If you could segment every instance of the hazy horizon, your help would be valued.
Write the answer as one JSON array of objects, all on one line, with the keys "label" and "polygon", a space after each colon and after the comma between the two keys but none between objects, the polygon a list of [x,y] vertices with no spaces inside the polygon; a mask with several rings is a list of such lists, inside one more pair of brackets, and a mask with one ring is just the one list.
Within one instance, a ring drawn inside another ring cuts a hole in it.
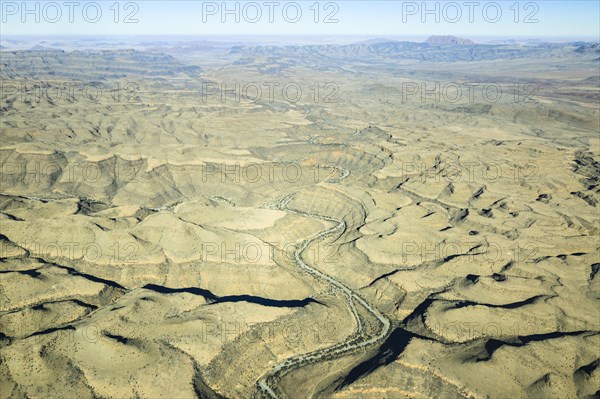
[{"label": "hazy horizon", "polygon": [[370,41],[411,42],[422,42],[433,36],[452,36],[473,41],[482,44],[498,44],[519,42],[542,43],[598,42],[600,38],[585,36],[517,36],[507,35],[503,36],[481,35],[414,35],[410,36],[404,35],[354,35],[350,34],[328,35],[313,34],[299,35],[232,35],[207,34],[201,35],[170,35],[166,34],[144,35],[127,34],[123,35],[33,35],[2,35],[0,45],[13,44],[22,42],[29,43],[35,42],[53,45],[52,41],[84,42],[111,41],[120,41],[129,44],[138,43],[142,41],[149,41],[169,43],[204,42],[218,44],[279,44],[283,45],[326,44],[352,44]]}]

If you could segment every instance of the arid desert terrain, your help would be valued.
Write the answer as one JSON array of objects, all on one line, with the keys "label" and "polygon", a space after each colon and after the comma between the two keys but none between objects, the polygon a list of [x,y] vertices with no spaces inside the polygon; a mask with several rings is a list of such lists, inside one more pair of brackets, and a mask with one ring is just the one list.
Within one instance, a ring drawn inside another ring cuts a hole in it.
[{"label": "arid desert terrain", "polygon": [[1,54],[0,147],[0,398],[600,398],[600,108],[599,43],[477,44],[435,37],[426,42],[380,41],[351,44],[277,46],[190,41],[131,42],[109,46],[101,41],[40,43],[4,42]]}]

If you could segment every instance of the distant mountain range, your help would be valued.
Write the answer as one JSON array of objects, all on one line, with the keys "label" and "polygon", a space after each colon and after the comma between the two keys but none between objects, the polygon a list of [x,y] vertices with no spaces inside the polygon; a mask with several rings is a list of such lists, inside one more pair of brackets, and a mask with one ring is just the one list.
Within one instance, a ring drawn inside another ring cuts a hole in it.
[{"label": "distant mountain range", "polygon": [[[478,43],[471,40],[449,35],[443,36],[436,35],[432,35],[423,42],[425,43],[435,45],[473,45]],[[398,43],[403,41],[396,40],[392,40],[387,38],[382,37],[380,38],[374,38],[356,42],[353,44],[357,44],[361,45],[364,44],[369,45],[374,44],[389,43],[394,42]]]},{"label": "distant mountain range", "polygon": [[21,51],[4,51],[1,64],[2,68],[0,78],[13,78],[19,76],[26,76],[40,78],[50,76],[68,78],[87,82],[126,78],[130,76],[143,76],[147,77],[185,75],[195,75],[201,72],[201,67],[183,64],[169,54],[154,52],[144,52],[131,49],[91,51],[90,50],[65,52],[57,49],[49,49],[41,46],[37,46],[31,50]]},{"label": "distant mountain range", "polygon": [[297,63],[312,65],[339,65],[339,60],[361,60],[365,62],[387,62],[401,60],[436,62],[472,61],[529,58],[550,58],[563,59],[571,57],[600,57],[600,48],[598,43],[575,42],[571,43],[541,43],[537,45],[505,44],[479,44],[472,41],[451,36],[433,36],[423,42],[395,41],[386,41],[374,40],[370,43],[359,43],[344,45],[310,45],[270,46],[232,46],[229,53],[248,59],[255,57],[275,57],[281,60],[288,59]]},{"label": "distant mountain range", "polygon": [[[312,69],[338,71],[356,62],[360,65],[387,65],[393,69],[401,62],[454,62],[520,59],[551,59],[560,64],[575,59],[596,63],[600,58],[600,44],[596,42],[546,43],[526,45],[517,43],[491,44],[477,43],[471,40],[452,36],[432,36],[424,41],[397,41],[381,38],[350,44],[270,45],[246,45],[229,43],[217,47],[214,42],[198,41],[164,42],[147,50],[117,49],[64,51],[57,47],[49,47],[39,43],[25,51],[3,49],[2,66],[4,75],[17,76],[21,68],[32,74],[42,76],[51,73],[57,76],[75,76],[79,79],[91,78],[92,74],[88,68],[104,71],[103,78],[116,78],[134,75],[151,75],[172,76],[178,74],[197,75],[201,69],[188,63],[182,55],[186,57],[196,54],[216,54],[220,57],[227,57],[235,65],[253,65],[264,73],[277,75],[294,66],[304,66]],[[72,60],[78,67],[68,71],[62,71],[54,66],[70,65]],[[120,60],[117,67],[114,60]],[[146,44],[152,46],[154,41]]]},{"label": "distant mountain range", "polygon": [[460,38],[458,37],[449,35],[445,36],[439,36],[433,35],[428,38],[425,43],[433,45],[475,45],[476,43],[472,40]]}]

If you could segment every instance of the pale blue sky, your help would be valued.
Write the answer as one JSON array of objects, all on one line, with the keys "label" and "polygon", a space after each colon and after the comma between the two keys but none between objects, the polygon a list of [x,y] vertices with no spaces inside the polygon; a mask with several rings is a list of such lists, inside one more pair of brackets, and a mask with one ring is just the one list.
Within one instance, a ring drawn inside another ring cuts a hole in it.
[{"label": "pale blue sky", "polygon": [[[582,37],[599,39],[600,2],[596,1],[476,1],[470,22],[468,1],[428,1],[424,7],[434,11],[437,3],[438,11],[425,15],[422,1],[298,1],[294,2],[282,1],[272,9],[274,22],[270,22],[268,1],[227,1],[226,7],[233,10],[238,2],[240,23],[236,23],[234,14],[223,15],[222,2],[144,0],[140,1],[77,1],[78,5],[72,9],[73,22],[69,21],[69,8],[64,1],[26,1],[26,6],[32,13],[24,12],[23,1],[4,1],[0,2],[2,36],[21,35],[181,35],[300,35],[313,34],[334,35],[423,36],[434,34],[450,34],[471,37],[491,36],[528,37]],[[339,22],[324,23],[324,19],[329,14]],[[290,22],[296,19],[296,3],[302,12],[296,23]],[[315,4],[319,7],[318,20],[315,24]],[[130,20],[138,22],[124,23],[125,17],[131,13]],[[259,6],[261,17],[257,17],[255,4]],[[96,8],[101,9],[101,15],[96,15]],[[283,13],[284,4],[287,8],[287,15]],[[437,13],[440,22],[434,21]],[[85,5],[87,14],[82,13]],[[529,23],[524,23],[529,15]],[[498,8],[502,15],[496,14]]]}]

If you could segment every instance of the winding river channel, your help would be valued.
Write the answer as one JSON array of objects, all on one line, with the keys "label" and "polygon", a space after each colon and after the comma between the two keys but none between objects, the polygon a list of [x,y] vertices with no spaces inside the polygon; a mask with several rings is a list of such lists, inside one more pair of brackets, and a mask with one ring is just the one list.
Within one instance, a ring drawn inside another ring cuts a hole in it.
[{"label": "winding river channel", "polygon": [[[300,268],[317,278],[323,280],[331,285],[333,289],[344,294],[357,324],[356,334],[351,336],[346,340],[329,347],[291,357],[277,364],[258,381],[259,389],[269,397],[280,398],[276,382],[282,375],[294,369],[302,367],[309,363],[315,363],[325,358],[340,357],[354,350],[366,347],[383,340],[388,334],[390,330],[390,321],[352,289],[334,278],[316,269],[304,261],[302,254],[313,243],[339,232],[345,231],[347,226],[345,222],[328,217],[289,208],[288,205],[294,196],[287,196],[276,204],[279,209],[305,217],[315,218],[335,223],[336,225],[317,234],[311,238],[302,241],[295,251],[294,256],[295,261]],[[356,309],[356,303],[362,306],[382,324],[378,334],[369,337]]]}]

